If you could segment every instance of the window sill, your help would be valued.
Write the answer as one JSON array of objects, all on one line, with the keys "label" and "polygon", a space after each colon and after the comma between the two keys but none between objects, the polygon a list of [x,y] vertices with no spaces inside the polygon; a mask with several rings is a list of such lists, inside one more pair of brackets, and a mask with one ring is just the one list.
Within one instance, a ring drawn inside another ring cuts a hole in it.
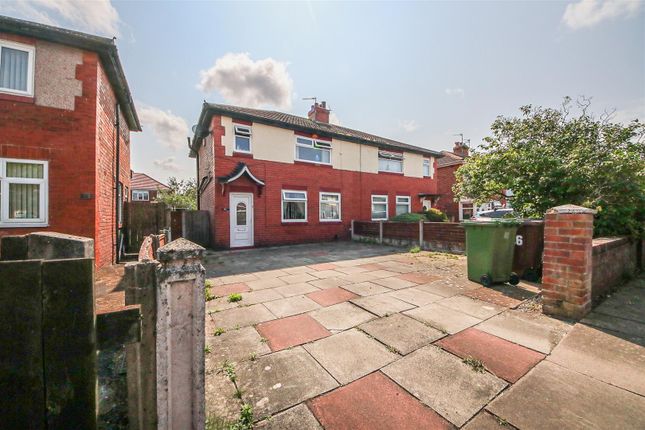
[{"label": "window sill", "polygon": [[294,160],[294,164],[312,165],[317,167],[332,168],[333,168],[332,164],[322,163],[310,161],[300,160]]},{"label": "window sill", "polygon": [[233,156],[236,157],[247,158],[252,159],[254,158],[252,153],[248,152],[237,151],[233,151]]},{"label": "window sill", "polygon": [[27,95],[21,95],[10,93],[0,91],[0,100],[6,101],[10,101],[28,104],[35,104],[35,97]]},{"label": "window sill", "polygon": [[286,226],[305,226],[309,224],[308,221],[284,221],[284,219],[281,223],[281,225]]},{"label": "window sill", "polygon": [[322,224],[343,224],[343,221],[341,220],[320,220],[318,221]]},{"label": "window sill", "polygon": [[44,228],[49,227],[49,223],[0,223],[0,227],[1,229],[8,228]]},{"label": "window sill", "polygon": [[383,171],[378,171],[378,174],[395,175],[399,176],[403,176],[404,174],[403,172],[399,172]]}]

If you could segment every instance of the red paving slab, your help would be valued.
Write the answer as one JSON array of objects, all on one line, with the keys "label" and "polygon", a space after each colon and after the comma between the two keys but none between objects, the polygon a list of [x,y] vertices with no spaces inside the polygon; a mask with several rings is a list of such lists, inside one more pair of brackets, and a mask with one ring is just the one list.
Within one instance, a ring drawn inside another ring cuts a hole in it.
[{"label": "red paving slab", "polygon": [[247,292],[251,291],[249,287],[244,283],[235,283],[231,284],[228,284],[220,286],[216,286],[211,288],[211,292],[217,297],[227,296],[234,293],[240,293]]},{"label": "red paving slab", "polygon": [[332,270],[337,268],[338,266],[332,263],[322,263],[318,264],[310,265],[308,267],[314,270],[320,271],[325,270]]},{"label": "red paving slab", "polygon": [[260,335],[266,339],[271,350],[276,351],[299,345],[329,336],[332,334],[313,318],[308,315],[298,315],[258,324],[256,328]]},{"label": "red paving slab", "polygon": [[486,368],[494,374],[513,384],[543,359],[545,355],[505,340],[473,328],[469,328],[455,335],[439,340],[436,344],[462,358],[470,357],[481,360]]},{"label": "red paving slab", "polygon": [[338,287],[333,288],[325,289],[307,294],[307,297],[311,299],[317,303],[322,306],[329,306],[354,299],[359,297],[358,295],[351,292]]},{"label": "red paving slab", "polygon": [[412,272],[397,276],[397,278],[405,280],[419,284],[423,284],[432,282],[441,279],[439,276],[431,275],[424,274],[416,272]]},{"label": "red paving slab", "polygon": [[425,406],[395,383],[380,372],[376,372],[308,402],[311,410],[326,430],[361,430],[452,429],[452,425],[431,409]]}]

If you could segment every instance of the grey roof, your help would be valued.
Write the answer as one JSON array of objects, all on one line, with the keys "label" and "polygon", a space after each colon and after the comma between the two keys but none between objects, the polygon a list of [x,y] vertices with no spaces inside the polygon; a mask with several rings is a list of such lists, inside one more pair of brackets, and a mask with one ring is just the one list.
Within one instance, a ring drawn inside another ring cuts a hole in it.
[{"label": "grey roof", "polygon": [[130,130],[135,131],[141,131],[141,127],[123,69],[119,58],[117,49],[114,39],[106,38],[66,29],[0,15],[0,32],[15,34],[31,37],[95,52],[99,55],[107,76],[111,84]]},{"label": "grey roof", "polygon": [[[344,140],[390,149],[402,150],[437,157],[443,157],[440,152],[404,143],[356,130],[331,124],[311,120],[307,118],[276,111],[246,108],[237,106],[218,104],[204,102],[198,125],[203,129],[207,128],[212,116],[216,114],[231,116],[238,119],[251,121],[304,132],[317,133],[323,136],[332,137]],[[196,133],[193,141],[193,145],[200,143],[203,137]],[[194,151],[191,151],[191,156],[194,156]]]}]

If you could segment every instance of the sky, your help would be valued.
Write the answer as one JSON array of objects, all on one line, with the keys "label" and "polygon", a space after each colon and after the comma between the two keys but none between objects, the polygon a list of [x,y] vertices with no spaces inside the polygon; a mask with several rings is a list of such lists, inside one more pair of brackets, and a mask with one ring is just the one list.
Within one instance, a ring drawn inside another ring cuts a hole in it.
[{"label": "sky", "polygon": [[190,178],[195,176],[195,160],[188,157],[187,139],[205,101],[271,109],[306,116],[313,96],[328,102],[334,123],[435,150],[450,150],[461,132],[474,148],[490,133],[490,126],[497,116],[519,115],[519,107],[529,104],[558,108],[564,97],[592,96],[592,110],[598,114],[615,111],[614,121],[645,120],[645,2],[626,0],[537,1],[365,2],[180,2],[55,0],[1,1],[0,14],[27,19],[109,37],[116,36],[119,52],[144,131],[132,134],[131,167],[165,182],[169,177]]}]

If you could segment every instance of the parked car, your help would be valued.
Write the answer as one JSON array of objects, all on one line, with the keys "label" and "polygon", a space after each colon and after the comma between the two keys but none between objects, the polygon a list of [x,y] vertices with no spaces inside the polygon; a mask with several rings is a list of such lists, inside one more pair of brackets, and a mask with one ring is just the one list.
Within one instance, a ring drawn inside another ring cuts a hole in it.
[{"label": "parked car", "polygon": [[471,219],[475,221],[480,220],[485,220],[514,217],[514,210],[512,209],[499,208],[494,210],[484,211],[478,213]]}]

